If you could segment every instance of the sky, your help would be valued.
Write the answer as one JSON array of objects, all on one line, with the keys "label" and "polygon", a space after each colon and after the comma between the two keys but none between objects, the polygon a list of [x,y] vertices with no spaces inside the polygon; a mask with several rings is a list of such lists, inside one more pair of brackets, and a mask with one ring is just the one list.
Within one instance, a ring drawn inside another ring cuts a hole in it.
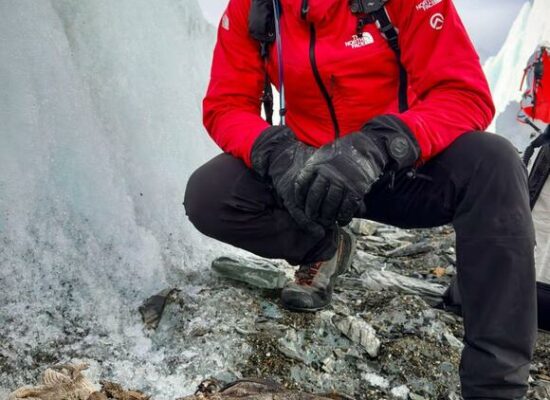
[{"label": "sky", "polygon": [[[527,0],[453,0],[483,60],[492,55],[496,54],[502,45],[511,26],[521,7]],[[212,23],[216,25],[226,5],[228,0],[198,0],[207,19]]]}]

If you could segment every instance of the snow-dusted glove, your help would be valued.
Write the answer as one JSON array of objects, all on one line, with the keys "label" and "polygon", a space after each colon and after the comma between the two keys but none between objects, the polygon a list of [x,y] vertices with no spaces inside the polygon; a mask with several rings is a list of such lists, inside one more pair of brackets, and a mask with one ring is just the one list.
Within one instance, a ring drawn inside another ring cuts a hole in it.
[{"label": "snow-dusted glove", "polygon": [[415,138],[409,129],[397,116],[380,116],[370,121],[359,131],[345,136],[319,149],[308,161],[297,179],[295,187],[298,206],[307,217],[327,227],[337,223],[343,226],[348,224],[364,204],[364,198],[374,184],[387,169],[398,170],[414,164],[420,156],[420,150]]},{"label": "snow-dusted glove", "polygon": [[294,133],[287,126],[272,126],[263,131],[254,143],[251,152],[251,162],[253,170],[262,177],[270,179],[277,194],[280,198],[288,212],[300,227],[316,237],[322,238],[325,234],[323,227],[307,217],[304,212],[297,207],[295,196],[295,185],[296,179],[307,161],[315,152],[315,148],[298,141]]}]

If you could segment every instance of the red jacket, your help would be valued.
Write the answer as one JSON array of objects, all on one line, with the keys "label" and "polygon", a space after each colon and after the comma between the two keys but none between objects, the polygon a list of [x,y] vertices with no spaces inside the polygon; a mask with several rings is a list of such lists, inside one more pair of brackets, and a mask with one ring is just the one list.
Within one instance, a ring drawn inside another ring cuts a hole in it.
[{"label": "red jacket", "polygon": [[[280,0],[282,7],[281,27],[283,48],[284,77],[287,106],[287,124],[302,142],[318,147],[335,140],[335,126],[325,99],[315,79],[310,58],[312,23],[316,34],[314,50],[315,60],[323,82],[332,100],[341,136],[356,131],[370,119],[381,114],[395,114],[414,132],[421,149],[423,162],[447,148],[459,135],[472,130],[486,130],[495,112],[488,85],[475,50],[451,0],[389,0],[386,7],[393,24],[398,28],[402,59],[409,78],[409,110],[399,114],[397,96],[399,83],[398,68],[395,54],[374,24],[365,25],[363,39],[355,38],[357,18],[349,11],[348,0],[309,0],[309,11],[306,22],[300,16],[301,0]],[[255,140],[268,125],[260,116],[260,101],[264,80],[264,65],[259,53],[258,44],[248,33],[248,16],[251,0],[231,0],[218,28],[218,40],[215,48],[209,88],[203,103],[204,124],[213,139],[224,151],[242,159],[250,166],[250,151]],[[273,83],[278,85],[276,46],[272,46],[268,72]]]}]

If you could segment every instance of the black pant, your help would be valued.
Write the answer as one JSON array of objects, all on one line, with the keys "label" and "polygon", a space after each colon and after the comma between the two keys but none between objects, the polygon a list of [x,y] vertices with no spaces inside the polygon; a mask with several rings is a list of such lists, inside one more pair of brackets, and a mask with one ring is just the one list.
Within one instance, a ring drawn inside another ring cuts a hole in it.
[{"label": "black pant", "polygon": [[[416,177],[404,172],[396,174],[392,189],[389,184],[390,177],[383,177],[365,198],[366,214],[358,217],[406,228],[433,227],[452,223],[456,231],[457,266],[465,329],[465,345],[460,368],[463,396],[469,398],[511,399],[523,396],[526,392],[529,367],[536,338],[536,289],[534,259],[534,234],[527,188],[527,172],[513,146],[505,139],[489,133],[469,133],[460,137],[447,150],[418,169]],[[296,225],[288,213],[281,207],[269,185],[261,180],[238,159],[222,154],[199,168],[189,180],[185,198],[185,207],[191,222],[204,234],[268,258],[282,258],[294,263],[316,261],[330,256],[336,251],[331,231],[320,241],[314,241]]]}]

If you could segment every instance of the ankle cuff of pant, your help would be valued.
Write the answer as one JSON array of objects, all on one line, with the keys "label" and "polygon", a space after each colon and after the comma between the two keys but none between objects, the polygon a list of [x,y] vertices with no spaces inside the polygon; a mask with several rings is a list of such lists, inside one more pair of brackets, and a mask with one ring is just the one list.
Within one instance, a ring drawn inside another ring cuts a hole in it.
[{"label": "ankle cuff of pant", "polygon": [[334,227],[334,229],[326,230],[326,236],[318,242],[304,257],[300,263],[301,264],[307,264],[316,262],[320,261],[324,261],[328,260],[333,257],[337,250],[338,242],[338,228]]}]

